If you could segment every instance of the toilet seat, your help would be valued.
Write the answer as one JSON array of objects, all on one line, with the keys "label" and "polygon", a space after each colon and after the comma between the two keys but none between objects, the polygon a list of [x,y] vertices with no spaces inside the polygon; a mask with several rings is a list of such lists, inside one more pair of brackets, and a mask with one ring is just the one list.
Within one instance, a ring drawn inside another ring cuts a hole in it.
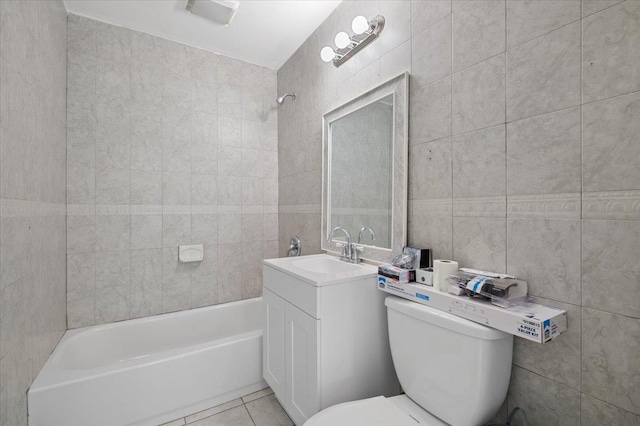
[{"label": "toilet seat", "polygon": [[380,396],[372,398],[339,404],[328,408],[311,417],[303,426],[386,426],[390,425],[399,426],[416,426],[416,422],[408,415],[402,411],[389,401],[383,396]]},{"label": "toilet seat", "polygon": [[427,426],[442,426],[446,424],[428,413],[404,394],[396,397],[388,398],[382,396],[339,404],[328,408],[318,413],[305,422],[303,426],[416,426],[420,425]]}]

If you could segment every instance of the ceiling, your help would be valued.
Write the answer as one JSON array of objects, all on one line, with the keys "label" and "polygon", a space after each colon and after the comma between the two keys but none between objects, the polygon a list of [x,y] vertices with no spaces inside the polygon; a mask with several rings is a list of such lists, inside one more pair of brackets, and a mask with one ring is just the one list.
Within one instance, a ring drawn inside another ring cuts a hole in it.
[{"label": "ceiling", "polygon": [[226,27],[201,17],[189,14],[184,8],[188,0],[64,0],[68,12],[128,28],[200,48],[276,70],[280,68],[286,61],[339,4],[342,0],[240,0],[240,5],[234,20]]}]

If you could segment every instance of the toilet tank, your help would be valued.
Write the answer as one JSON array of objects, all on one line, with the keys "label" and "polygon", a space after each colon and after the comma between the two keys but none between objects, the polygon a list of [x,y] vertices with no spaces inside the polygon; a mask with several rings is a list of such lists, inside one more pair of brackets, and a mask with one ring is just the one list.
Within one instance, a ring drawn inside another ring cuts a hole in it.
[{"label": "toilet tank", "polygon": [[510,379],[513,339],[511,335],[418,303],[390,296],[385,301],[388,313],[388,329],[393,362],[402,388],[409,397],[427,411],[449,424],[459,426],[482,425],[494,415],[505,399]]}]

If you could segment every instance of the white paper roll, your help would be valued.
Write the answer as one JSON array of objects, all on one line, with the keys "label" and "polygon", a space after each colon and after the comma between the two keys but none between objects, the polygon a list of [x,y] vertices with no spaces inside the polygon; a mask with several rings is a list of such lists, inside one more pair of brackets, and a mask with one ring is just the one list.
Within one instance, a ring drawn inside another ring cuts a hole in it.
[{"label": "white paper roll", "polygon": [[433,260],[433,286],[439,289],[440,291],[447,292],[449,284],[445,279],[450,275],[458,275],[458,263],[454,261],[450,260]]}]

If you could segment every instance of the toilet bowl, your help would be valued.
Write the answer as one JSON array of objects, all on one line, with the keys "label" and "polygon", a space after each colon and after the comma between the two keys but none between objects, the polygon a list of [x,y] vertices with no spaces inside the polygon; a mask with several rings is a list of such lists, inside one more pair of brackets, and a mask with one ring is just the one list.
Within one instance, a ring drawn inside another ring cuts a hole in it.
[{"label": "toilet bowl", "polygon": [[498,409],[506,396],[510,377],[513,341],[514,336],[427,306],[389,295],[385,301],[387,308],[390,345],[395,369],[405,394],[389,398],[383,396],[340,404],[327,408],[309,419],[304,426],[371,426],[376,425],[413,426],[417,424],[432,426],[474,426],[484,424]]}]

